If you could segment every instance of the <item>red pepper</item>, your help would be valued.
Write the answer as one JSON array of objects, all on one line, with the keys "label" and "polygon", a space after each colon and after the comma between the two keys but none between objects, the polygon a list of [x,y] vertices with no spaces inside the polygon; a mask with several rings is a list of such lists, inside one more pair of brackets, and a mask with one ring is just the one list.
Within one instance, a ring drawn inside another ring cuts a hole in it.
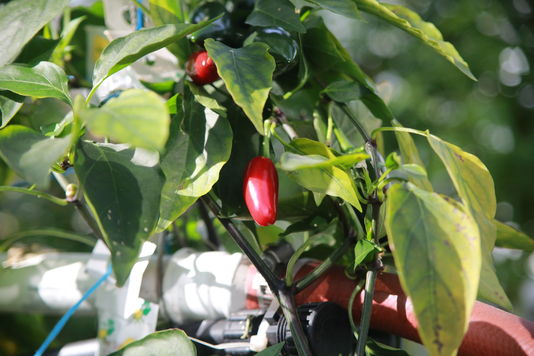
[{"label": "red pepper", "polygon": [[249,163],[244,177],[243,188],[243,192],[246,204],[249,211],[255,222],[262,226],[267,226],[273,224],[276,220],[277,214],[278,192],[278,176],[274,164],[269,158],[259,156],[253,158]]},{"label": "red pepper", "polygon": [[186,64],[186,72],[191,78],[195,84],[199,85],[203,85],[211,83],[218,79],[219,77],[216,66],[213,60],[208,56],[207,51],[203,51],[194,52],[189,58]]}]

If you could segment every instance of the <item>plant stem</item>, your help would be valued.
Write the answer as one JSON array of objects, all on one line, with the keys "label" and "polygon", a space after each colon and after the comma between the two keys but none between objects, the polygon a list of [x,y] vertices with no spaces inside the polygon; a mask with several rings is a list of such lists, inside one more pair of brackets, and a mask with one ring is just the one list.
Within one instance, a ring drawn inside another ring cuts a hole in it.
[{"label": "plant stem", "polygon": [[303,278],[299,280],[295,283],[295,295],[306,288],[319,278],[334,265],[335,262],[344,254],[347,249],[354,241],[354,236],[350,236],[345,239],[342,245],[335,250],[322,262]]},{"label": "plant stem", "polygon": [[307,338],[297,313],[294,297],[294,293],[288,288],[281,288],[278,298],[286,320],[290,328],[291,334],[299,355],[302,356],[311,356],[312,354]]},{"label": "plant stem", "polygon": [[229,218],[220,218],[220,209],[216,202],[209,196],[203,196],[201,199],[219,220],[232,237],[234,240],[260,273],[265,279],[269,287],[274,294],[278,296],[280,290],[283,285],[282,280],[278,278],[261,257],[256,252]]},{"label": "plant stem", "polygon": [[360,321],[359,336],[356,356],[365,356],[365,349],[368,333],[370,321],[372,310],[372,303],[374,292],[374,288],[377,274],[377,270],[373,268],[373,269],[367,271],[366,275],[365,290],[364,298],[363,307],[362,313]]},{"label": "plant stem", "polygon": [[201,218],[206,226],[208,242],[211,249],[217,250],[220,243],[216,231],[209,213],[204,201],[199,201],[198,203],[199,211]]},{"label": "plant stem", "polygon": [[[99,227],[92,215],[89,211],[86,205],[78,197],[77,193],[73,200],[66,199],[69,203],[73,204],[76,209],[81,216],[86,222],[96,237],[101,240],[109,247],[106,241],[103,236]],[[64,176],[58,173],[53,172],[55,179],[65,192],[67,192],[68,186],[70,184]]]}]

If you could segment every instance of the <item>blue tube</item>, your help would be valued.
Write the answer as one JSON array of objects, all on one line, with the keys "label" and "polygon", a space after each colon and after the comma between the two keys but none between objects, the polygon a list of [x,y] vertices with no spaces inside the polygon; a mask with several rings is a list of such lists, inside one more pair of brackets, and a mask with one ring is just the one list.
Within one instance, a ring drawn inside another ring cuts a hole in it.
[{"label": "blue tube", "polygon": [[56,324],[37,351],[34,354],[34,356],[42,356],[50,344],[58,335],[64,327],[70,318],[74,313],[87,298],[104,282],[105,282],[112,272],[111,264],[108,269],[104,275],[92,286],[87,291],[80,299],[79,301],[68,310]]},{"label": "blue tube", "polygon": [[[135,30],[139,30],[143,28],[144,26],[144,14],[141,8],[138,7],[136,10],[137,19],[136,23],[136,27]],[[140,3],[140,0],[137,1]]]}]

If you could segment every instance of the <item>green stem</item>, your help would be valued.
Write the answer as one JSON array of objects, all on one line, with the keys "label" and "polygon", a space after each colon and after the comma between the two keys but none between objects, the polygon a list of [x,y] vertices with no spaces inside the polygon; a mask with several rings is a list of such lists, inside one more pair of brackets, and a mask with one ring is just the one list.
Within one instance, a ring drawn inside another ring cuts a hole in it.
[{"label": "green stem", "polygon": [[24,238],[34,236],[38,236],[55,237],[79,242],[87,245],[91,247],[95,245],[95,240],[87,236],[80,235],[73,233],[59,230],[55,229],[35,229],[33,230],[21,231],[13,234],[7,237],[0,245],[0,251],[5,251],[12,245],[16,242]]},{"label": "green stem", "polygon": [[220,217],[220,208],[211,196],[204,196],[200,198],[218,219],[241,249],[264,278],[272,292],[278,296],[280,288],[283,286],[283,282],[276,276],[272,270],[260,256],[256,252],[239,230],[230,219]]},{"label": "green stem", "polygon": [[337,260],[345,253],[347,249],[354,241],[354,236],[345,239],[342,245],[335,249],[331,254],[309,273],[304,277],[295,283],[295,295],[306,288],[314,282],[332,267]]},{"label": "green stem", "polygon": [[356,295],[362,290],[364,281],[362,279],[355,287],[349,299],[348,305],[347,308],[349,320],[351,327],[356,338],[359,339],[358,330],[357,332],[358,329],[354,321],[353,310],[353,306]]},{"label": "green stem", "polygon": [[36,197],[45,199],[51,202],[61,206],[65,206],[69,203],[65,199],[61,199],[50,194],[26,188],[7,186],[0,186],[0,192],[4,191],[15,192],[31,195]]},{"label": "green stem", "polygon": [[359,356],[365,356],[365,348],[369,329],[370,321],[372,310],[372,303],[374,292],[374,287],[376,279],[377,273],[378,272],[374,269],[367,271],[366,275],[364,300],[362,313],[360,321],[359,336],[356,355]]},{"label": "green stem", "polygon": [[299,318],[297,314],[297,310],[294,298],[294,295],[289,288],[283,288],[280,292],[278,297],[283,313],[288,324],[299,356],[311,356],[312,354],[308,341]]},{"label": "green stem", "polygon": [[293,254],[288,262],[286,269],[285,282],[286,286],[290,287],[293,283],[294,266],[300,257],[313,242],[315,237],[319,236],[321,235],[316,235],[310,237],[301,245],[299,247]]},{"label": "green stem", "polygon": [[269,158],[270,158],[270,145],[271,131],[272,122],[269,120],[265,120],[264,123],[264,134],[262,146],[262,153],[264,157]]},{"label": "green stem", "polygon": [[[107,243],[104,238],[98,225],[93,216],[88,209],[86,204],[83,203],[76,194],[76,197],[68,202],[73,204],[76,209],[81,216],[91,229],[95,236],[101,240],[107,245]],[[53,172],[54,177],[63,190],[67,193],[68,187],[70,183],[63,175],[56,172]]]}]

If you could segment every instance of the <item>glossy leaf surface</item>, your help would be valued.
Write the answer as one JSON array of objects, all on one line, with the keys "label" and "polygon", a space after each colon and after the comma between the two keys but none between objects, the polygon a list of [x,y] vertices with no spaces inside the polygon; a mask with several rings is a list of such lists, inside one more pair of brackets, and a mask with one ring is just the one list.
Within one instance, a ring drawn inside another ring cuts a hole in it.
[{"label": "glossy leaf surface", "polygon": [[161,167],[165,176],[165,183],[163,187],[160,211],[159,229],[164,229],[179,216],[201,196],[209,192],[214,184],[218,181],[220,171],[230,156],[232,145],[232,131],[228,122],[213,111],[195,102],[191,93],[187,89],[184,99],[177,97],[176,106],[177,113],[171,124],[171,133],[163,154],[161,158]]},{"label": "glossy leaf surface", "polygon": [[7,90],[23,96],[29,96],[38,98],[51,97],[59,99],[71,105],[71,100],[68,88],[67,77],[62,68],[50,62],[41,62],[33,67],[15,64],[5,66],[0,69],[0,89]]},{"label": "glossy leaf surface", "polygon": [[257,0],[253,11],[247,18],[246,23],[254,26],[265,27],[281,27],[290,32],[298,32],[300,33],[305,32],[305,28],[300,21],[299,16],[296,14],[294,5],[288,0]]},{"label": "glossy leaf surface", "polygon": [[75,170],[84,189],[85,196],[100,227],[105,240],[111,251],[113,270],[119,286],[123,285],[137,259],[142,244],[152,233],[156,226],[159,213],[160,198],[163,181],[163,177],[159,168],[157,153],[139,149],[134,150],[125,145],[92,143],[87,141],[79,141],[76,152]]},{"label": "glossy leaf surface", "polygon": [[265,44],[259,43],[254,43],[239,49],[235,49],[227,46],[220,42],[209,39],[205,41],[206,50],[215,63],[219,74],[236,104],[241,108],[254,125],[259,133],[262,135],[264,130],[262,112],[272,86],[272,77],[275,67],[275,63],[273,58],[268,52],[268,48]]}]

